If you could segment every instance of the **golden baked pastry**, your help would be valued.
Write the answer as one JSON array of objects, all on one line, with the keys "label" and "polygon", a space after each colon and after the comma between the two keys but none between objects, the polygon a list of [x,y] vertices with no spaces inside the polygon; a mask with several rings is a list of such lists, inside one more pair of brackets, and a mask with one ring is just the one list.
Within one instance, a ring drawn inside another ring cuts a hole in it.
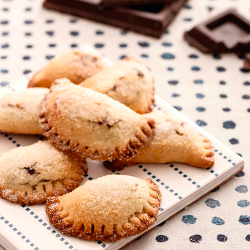
[{"label": "golden baked pastry", "polygon": [[152,109],[154,101],[154,79],[152,74],[147,68],[137,61],[135,59],[127,57],[113,66],[97,73],[80,84],[81,86],[86,87],[101,93],[105,94],[114,99],[122,103],[130,108],[136,112],[141,114],[150,112]]},{"label": "golden baked pastry", "polygon": [[90,158],[96,160],[102,160],[129,159],[145,145],[151,138],[153,133],[154,121],[136,113],[122,104],[105,95],[83,87],[72,84],[67,78],[56,80],[51,87],[51,90],[43,102],[40,118],[40,126],[43,131],[45,136],[58,148],[64,151],[69,151],[78,155],[84,158]]},{"label": "golden baked pastry", "polygon": [[45,94],[49,92],[49,90],[45,88],[35,88],[33,89],[27,89],[19,91],[9,93],[0,99],[0,131],[2,132],[24,134],[43,134],[39,126],[39,115],[41,107],[41,102],[44,98]]},{"label": "golden baked pastry", "polygon": [[102,57],[93,54],[85,51],[79,50],[73,50],[62,54],[50,60],[48,64],[41,70],[35,74],[29,82],[28,87],[45,87],[49,88],[53,82],[57,79],[61,78],[66,77],[76,84],[80,83],[94,74],[101,70],[106,68],[107,64]]},{"label": "golden baked pastry", "polygon": [[137,163],[164,163],[175,162],[184,163],[195,167],[206,168],[211,168],[214,164],[214,152],[210,141],[188,124],[172,114],[164,112],[154,112],[143,116],[156,120],[155,121],[155,133],[152,139],[135,157],[128,161],[123,161],[105,162],[104,164],[107,168],[115,170],[121,170],[127,165],[133,165]]},{"label": "golden baked pastry", "polygon": [[123,175],[108,175],[97,179],[89,181],[69,194],[62,196],[49,198],[46,203],[46,211],[49,217],[51,224],[57,228],[63,233],[69,235],[88,240],[114,241],[118,241],[140,233],[144,231],[156,222],[161,199],[161,194],[157,185],[151,179],[143,180],[135,177]]},{"label": "golden baked pastry", "polygon": [[0,197],[4,198],[12,202],[22,204],[31,205],[44,203],[49,196],[62,195],[71,191],[80,185],[85,173],[87,173],[87,164],[85,160],[69,156],[59,151],[47,141],[41,141],[29,146],[16,148],[9,151],[0,156]]}]

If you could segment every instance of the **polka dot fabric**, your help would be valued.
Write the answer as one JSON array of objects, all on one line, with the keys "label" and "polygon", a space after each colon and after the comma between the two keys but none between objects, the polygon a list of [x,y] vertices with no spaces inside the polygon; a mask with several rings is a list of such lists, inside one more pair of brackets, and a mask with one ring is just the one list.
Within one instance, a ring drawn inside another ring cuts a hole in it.
[{"label": "polka dot fabric", "polygon": [[123,248],[127,250],[138,249],[184,249],[214,249],[250,249],[250,210],[249,181],[250,171],[247,167],[250,160],[248,143],[250,139],[249,129],[250,119],[250,72],[243,69],[243,57],[234,54],[206,55],[187,44],[183,39],[183,33],[207,18],[224,10],[226,6],[235,8],[248,18],[250,13],[250,2],[246,0],[192,0],[187,3],[161,39],[156,39],[131,32],[43,9],[41,7],[42,1],[19,0],[0,0],[0,91],[5,88],[11,88],[11,82],[31,72],[36,72],[52,58],[56,55],[73,48],[77,48],[84,43],[88,43],[115,62],[127,56],[133,56],[147,66],[154,73],[156,81],[156,93],[181,112],[233,150],[244,157],[246,162],[246,168],[232,179],[174,216],[165,223],[164,222],[135,241]]}]

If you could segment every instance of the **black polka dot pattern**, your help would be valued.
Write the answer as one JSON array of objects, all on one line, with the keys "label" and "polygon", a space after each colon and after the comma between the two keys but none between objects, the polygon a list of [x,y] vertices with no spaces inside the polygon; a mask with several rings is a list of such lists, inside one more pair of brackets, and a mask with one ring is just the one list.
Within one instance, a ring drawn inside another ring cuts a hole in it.
[{"label": "black polka dot pattern", "polygon": [[95,48],[103,48],[104,46],[104,44],[102,43],[96,43],[95,46]]},{"label": "black polka dot pattern", "polygon": [[139,46],[145,48],[149,47],[151,45],[147,42],[138,42]]},{"label": "black polka dot pattern", "polygon": [[176,58],[174,57],[176,56],[170,53],[164,53],[161,55],[162,59],[168,59],[166,60],[172,59]]},{"label": "black polka dot pattern", "polygon": [[228,112],[232,111],[231,110],[230,108],[223,108],[223,111]]},{"label": "black polka dot pattern", "polygon": [[249,234],[245,237],[246,241],[249,241],[250,243],[250,234]]},{"label": "black polka dot pattern", "polygon": [[162,46],[167,47],[171,47],[172,45],[172,43],[168,42],[164,42],[163,41]]},{"label": "black polka dot pattern", "polygon": [[223,81],[218,82],[221,84],[219,85],[226,85],[226,83],[227,82]]},{"label": "black polka dot pattern", "polygon": [[240,71],[243,73],[248,73],[250,71],[244,68],[240,68]]},{"label": "black polka dot pattern", "polygon": [[232,145],[239,144],[239,140],[235,138],[231,138],[229,141]]},{"label": "black polka dot pattern", "polygon": [[176,80],[171,80],[167,82],[171,85],[177,85],[179,82]]},{"label": "black polka dot pattern", "polygon": [[103,35],[105,33],[101,30],[97,30],[96,33],[96,35]]},{"label": "black polka dot pattern", "polygon": [[190,69],[193,71],[200,71],[201,69],[201,68],[197,66],[194,66]]},{"label": "black polka dot pattern", "polygon": [[200,243],[202,240],[202,236],[198,234],[194,235],[193,235],[189,237],[190,242],[195,243]]},{"label": "black polka dot pattern", "polygon": [[197,107],[196,110],[200,112],[204,112],[206,109],[203,107]]},{"label": "black polka dot pattern", "polygon": [[217,59],[218,60],[222,58],[221,55],[217,54],[215,54],[213,55],[214,59]]},{"label": "black polka dot pattern", "polygon": [[156,241],[161,243],[164,242],[168,241],[168,237],[164,235],[159,235],[156,237]]},{"label": "black polka dot pattern", "polygon": [[249,100],[250,99],[250,95],[246,95],[248,94],[244,95],[243,94],[242,99]]},{"label": "black polka dot pattern", "polygon": [[118,58],[121,60],[127,57],[126,55],[122,55]]},{"label": "black polka dot pattern", "polygon": [[228,240],[227,236],[223,235],[225,234],[220,234],[218,235],[217,236],[217,240],[220,242],[226,242]]},{"label": "black polka dot pattern", "polygon": [[201,99],[205,97],[204,94],[198,93],[196,95],[197,98]]},{"label": "black polka dot pattern", "polygon": [[196,123],[198,125],[201,127],[208,125],[207,124],[205,121],[201,120],[197,120]]},{"label": "black polka dot pattern", "polygon": [[223,127],[226,129],[234,129],[236,127],[236,123],[235,123],[232,121],[226,121],[224,122],[223,123]]},{"label": "black polka dot pattern", "polygon": [[197,84],[203,84],[203,80],[199,79],[198,80],[194,80],[194,83]]},{"label": "black polka dot pattern", "polygon": [[183,110],[182,109],[182,107],[176,106],[174,106],[175,109],[179,111]]},{"label": "black polka dot pattern", "polygon": [[46,31],[46,34],[49,36],[53,37],[55,33],[54,31]]},{"label": "black polka dot pattern", "polygon": [[30,70],[25,70],[24,69],[23,74],[28,74],[32,71]]},{"label": "black polka dot pattern", "polygon": [[225,94],[220,94],[220,97],[223,98],[227,98],[227,95]]},{"label": "black polka dot pattern", "polygon": [[216,68],[218,72],[225,72],[227,70],[223,67],[218,67]]},{"label": "black polka dot pattern", "polygon": [[118,45],[120,46],[118,47],[122,48],[126,48],[128,45],[124,43],[122,43]]},{"label": "black polka dot pattern", "polygon": [[234,176],[238,177],[242,177],[245,176],[245,173],[246,172],[242,171],[240,172]]}]

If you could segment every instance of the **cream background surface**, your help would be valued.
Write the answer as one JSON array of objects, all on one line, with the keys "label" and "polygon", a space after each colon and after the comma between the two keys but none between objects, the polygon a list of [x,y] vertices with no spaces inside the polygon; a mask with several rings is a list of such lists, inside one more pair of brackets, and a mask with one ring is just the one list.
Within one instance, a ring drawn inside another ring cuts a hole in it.
[{"label": "cream background surface", "polygon": [[[46,58],[60,53],[69,50],[72,44],[80,45],[84,43],[99,47],[99,51],[115,62],[123,55],[133,56],[151,69],[156,79],[156,94],[172,105],[182,108],[181,112],[195,122],[199,120],[204,121],[207,125],[202,127],[234,151],[243,155],[245,162],[244,176],[234,178],[220,187],[218,191],[210,193],[171,218],[163,225],[157,227],[124,248],[128,250],[137,249],[175,249],[250,249],[250,242],[245,239],[250,232],[250,223],[239,223],[240,216],[250,216],[250,206],[244,207],[237,205],[239,201],[246,200],[250,202],[250,191],[243,193],[237,192],[236,188],[243,185],[250,188],[249,178],[250,172],[248,164],[250,159],[248,143],[250,139],[249,130],[250,112],[246,111],[250,108],[250,92],[249,88],[250,74],[241,72],[243,61],[234,54],[221,55],[221,59],[217,59],[210,55],[205,55],[188,45],[182,38],[183,32],[209,17],[229,7],[235,7],[241,13],[249,18],[250,2],[246,0],[231,1],[227,0],[192,0],[188,2],[188,8],[183,8],[175,20],[169,28],[169,33],[163,35],[161,39],[156,39],[131,32],[122,35],[120,29],[77,18],[75,22],[73,17],[42,9],[40,0],[35,1],[21,0],[23,1],[14,0],[10,1],[0,1],[0,47],[0,88],[9,88],[11,82],[21,77],[24,71],[29,70],[34,72],[47,63]],[[208,207],[205,202],[209,198],[219,201],[220,205],[214,208]],[[182,221],[183,216],[192,215],[196,220],[195,224],[187,224]],[[198,243],[190,242],[189,237],[196,234],[202,235],[202,240]],[[224,220],[224,225],[216,225],[211,222],[215,216]],[[231,120],[235,125],[234,129],[224,128],[223,123]],[[218,242],[217,237],[220,233],[227,237],[227,242]],[[165,53],[174,55],[174,59],[164,59],[160,56]],[[166,236],[168,240],[158,243],[156,239],[167,239],[164,237],[156,238],[160,235]],[[227,70],[223,72],[217,71],[216,67],[223,67]],[[231,144],[229,140],[237,138],[238,144]],[[203,112],[197,111],[196,107],[202,107],[207,110]],[[194,80],[202,80],[204,84],[195,84]],[[192,71],[191,67],[199,67],[200,71]],[[197,98],[195,94],[203,94],[205,98]],[[195,54],[199,58],[190,58],[190,54]],[[222,108],[230,108],[231,112],[225,112]],[[168,82],[178,81],[177,85],[172,85]],[[75,31],[80,33],[76,36],[70,34]],[[96,31],[102,31],[103,35],[97,35]],[[8,36],[3,36],[2,32],[9,32]],[[121,47],[120,44],[127,44],[127,47]],[[27,48],[26,45],[33,45],[33,48]],[[227,98],[221,98],[220,95],[227,95]],[[48,44],[57,44],[49,48]],[[32,34],[29,36],[24,34],[28,32]],[[223,80],[227,84],[219,84]],[[207,10],[213,6],[213,11]],[[4,49],[6,43],[10,46]],[[30,60],[24,60],[28,55]],[[166,70],[173,67],[173,71]],[[145,43],[150,44],[145,48]],[[3,11],[6,7],[9,11]],[[28,7],[31,11],[25,11]],[[174,97],[177,93],[180,97]]]}]

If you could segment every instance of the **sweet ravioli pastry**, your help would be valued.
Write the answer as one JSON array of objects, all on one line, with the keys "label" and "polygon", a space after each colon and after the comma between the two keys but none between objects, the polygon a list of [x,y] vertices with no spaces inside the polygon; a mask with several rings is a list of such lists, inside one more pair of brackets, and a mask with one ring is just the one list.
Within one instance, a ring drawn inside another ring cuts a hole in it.
[{"label": "sweet ravioli pastry", "polygon": [[214,164],[214,153],[210,141],[185,122],[184,122],[170,113],[162,112],[154,112],[143,116],[156,120],[155,121],[155,133],[151,141],[133,158],[129,161],[123,161],[105,162],[104,165],[110,169],[119,170],[123,169],[127,165],[133,165],[137,163],[161,163],[178,162],[202,168],[211,168]]},{"label": "sweet ravioli pastry", "polygon": [[84,175],[87,171],[87,165],[85,160],[69,156],[59,151],[47,141],[40,141],[30,146],[15,148],[0,156],[0,197],[4,198],[12,202],[22,204],[31,205],[45,203],[47,197],[58,195],[62,195],[71,191],[80,185]]},{"label": "sweet ravioli pastry", "polygon": [[113,241],[118,241],[131,236],[141,233],[155,223],[157,216],[161,200],[161,194],[157,185],[151,179],[143,180],[135,177],[123,175],[108,175],[86,183],[67,195],[49,198],[46,203],[46,210],[52,225],[59,229],[62,233],[84,239],[90,240]]},{"label": "sweet ravioli pastry", "polygon": [[28,87],[45,87],[49,88],[53,82],[57,79],[61,78],[66,77],[76,84],[80,83],[94,74],[103,69],[107,68],[107,63],[101,57],[85,51],[79,50],[74,50],[67,52],[56,57],[50,60],[48,64],[40,71],[35,74],[29,82]]},{"label": "sweet ravioli pastry", "polygon": [[82,83],[80,85],[91,89],[101,93],[105,94],[114,99],[122,103],[130,108],[136,112],[141,114],[151,112],[154,101],[154,80],[153,76],[149,70],[144,66],[140,63],[132,58],[128,58],[128,57],[111,67],[99,72],[86,80]]},{"label": "sweet ravioli pastry", "polygon": [[48,139],[58,148],[64,151],[70,151],[84,158],[90,158],[96,160],[107,160],[112,161],[116,159],[129,159],[145,145],[151,138],[153,133],[154,121],[136,113],[122,104],[105,95],[83,87],[72,84],[67,78],[56,80],[52,86],[49,94],[47,94],[42,106],[42,111],[40,117],[41,128]]},{"label": "sweet ravioli pastry", "polygon": [[49,92],[49,90],[45,88],[34,88],[32,89],[27,89],[6,94],[3,98],[0,99],[0,131],[2,132],[24,134],[43,134],[39,126],[39,115],[41,107],[41,102],[44,98],[45,94]]}]

